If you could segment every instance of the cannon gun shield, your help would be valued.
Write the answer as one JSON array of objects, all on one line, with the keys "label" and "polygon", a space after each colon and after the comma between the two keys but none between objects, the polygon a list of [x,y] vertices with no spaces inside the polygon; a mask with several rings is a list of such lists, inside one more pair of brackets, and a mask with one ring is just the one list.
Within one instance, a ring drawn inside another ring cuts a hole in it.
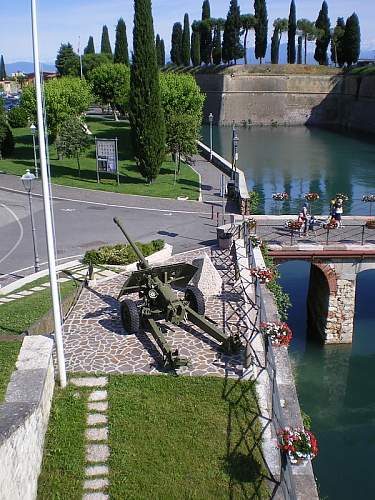
[{"label": "cannon gun shield", "polygon": [[147,284],[148,278],[158,278],[162,283],[172,285],[184,287],[191,280],[198,268],[188,263],[176,263],[178,264],[173,264],[134,271],[131,275],[125,282],[119,294],[118,299],[119,299],[124,295],[138,292]]}]

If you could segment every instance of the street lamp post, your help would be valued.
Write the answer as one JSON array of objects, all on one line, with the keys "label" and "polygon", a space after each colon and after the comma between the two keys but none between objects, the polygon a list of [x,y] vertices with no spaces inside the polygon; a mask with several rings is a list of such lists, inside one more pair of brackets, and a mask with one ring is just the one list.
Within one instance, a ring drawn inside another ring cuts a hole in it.
[{"label": "street lamp post", "polygon": [[40,268],[36,240],[36,233],[33,214],[32,205],[32,185],[36,177],[31,173],[28,168],[26,172],[21,178],[23,184],[26,192],[27,192],[29,201],[30,217],[31,222],[32,236],[34,255],[34,266],[35,272],[39,272]]},{"label": "street lamp post", "polygon": [[238,145],[239,139],[235,128],[233,125],[232,134],[232,179],[236,178],[235,177],[235,172],[237,167],[238,155]]},{"label": "street lamp post", "polygon": [[38,172],[38,167],[36,149],[36,141],[35,139],[37,127],[33,124],[30,126],[31,134],[32,132],[33,142],[34,160],[35,173],[35,177],[37,178],[39,177]]},{"label": "street lamp post", "polygon": [[210,137],[210,161],[212,161],[213,141],[213,132],[212,128],[213,124],[213,115],[211,112],[209,115]]}]

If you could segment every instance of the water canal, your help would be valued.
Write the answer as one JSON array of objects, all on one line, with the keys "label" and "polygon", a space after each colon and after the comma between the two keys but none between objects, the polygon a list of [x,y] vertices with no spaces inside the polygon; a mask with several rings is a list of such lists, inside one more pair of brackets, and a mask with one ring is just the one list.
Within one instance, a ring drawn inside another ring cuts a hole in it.
[{"label": "water canal", "polygon": [[[238,165],[245,173],[249,189],[258,191],[261,196],[261,213],[277,213],[279,208],[272,199],[272,193],[286,191],[290,196],[290,201],[282,204],[281,208],[283,213],[298,213],[301,207],[303,193],[318,192],[321,198],[313,206],[315,213],[328,214],[329,201],[336,193],[341,192],[350,196],[344,212],[354,215],[369,215],[370,205],[362,202],[362,195],[375,192],[375,141],[361,139],[353,135],[344,135],[334,132],[315,128],[299,127],[237,127],[237,133],[239,140],[239,158]],[[232,131],[231,127],[213,127],[213,149],[231,162],[231,143]],[[205,144],[209,144],[209,129],[206,125],[202,130],[202,139]],[[375,203],[372,209],[375,214]]]},{"label": "water canal", "polygon": [[[373,289],[375,281],[375,271],[368,271],[358,274],[357,281],[355,328],[352,345],[336,346],[323,346],[307,336],[307,319],[306,300],[309,281],[310,264],[306,262],[289,262],[279,266],[282,286],[290,295],[292,303],[288,321],[294,334],[290,350],[301,408],[312,418],[312,428],[319,440],[320,453],[313,463],[322,499],[337,500],[368,499],[374,496],[371,478],[375,448],[375,313],[373,303]],[[240,160],[238,165],[245,171],[249,188],[259,190],[263,197],[262,213],[271,213],[277,210],[272,200],[272,192],[286,190],[292,197],[291,203],[282,208],[288,213],[296,213],[301,203],[301,195],[308,191],[318,191],[321,197],[316,213],[325,213],[331,196],[339,192],[346,192],[352,198],[346,213],[367,214],[369,208],[361,200],[363,194],[375,192],[375,145],[357,138],[322,130],[299,127],[293,128],[238,128]],[[231,160],[231,127],[214,127],[214,150]],[[208,145],[208,127],[202,131],[204,142]]]}]

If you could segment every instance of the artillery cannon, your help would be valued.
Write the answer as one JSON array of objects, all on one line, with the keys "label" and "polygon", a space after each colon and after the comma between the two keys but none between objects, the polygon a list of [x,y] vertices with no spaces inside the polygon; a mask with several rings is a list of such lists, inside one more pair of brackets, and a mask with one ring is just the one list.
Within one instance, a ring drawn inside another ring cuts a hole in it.
[{"label": "artillery cannon", "polygon": [[[157,321],[162,319],[177,326],[188,320],[220,343],[222,351],[228,354],[237,353],[241,346],[239,335],[229,336],[222,332],[212,320],[205,315],[205,302],[202,292],[195,286],[186,286],[184,298],[179,298],[176,292],[172,289],[172,285],[184,286],[189,282],[197,270],[197,267],[187,263],[180,263],[162,266],[151,267],[140,250],[131,239],[116,216],[114,220],[135,252],[139,260],[137,265],[138,270],[133,272],[125,282],[118,296],[118,300],[122,299],[120,303],[120,315],[123,326],[127,333],[134,334],[138,332],[141,325],[150,332],[163,353],[164,361],[174,368],[187,365],[189,360],[179,355],[178,349],[173,350],[167,341]],[[138,293],[142,301],[140,305],[128,298],[123,299],[124,295]]]}]

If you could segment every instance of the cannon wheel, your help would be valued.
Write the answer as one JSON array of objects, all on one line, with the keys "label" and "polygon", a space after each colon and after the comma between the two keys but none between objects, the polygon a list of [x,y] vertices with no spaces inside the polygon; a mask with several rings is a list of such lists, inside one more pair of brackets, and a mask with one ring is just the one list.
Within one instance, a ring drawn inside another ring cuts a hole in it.
[{"label": "cannon wheel", "polygon": [[193,286],[187,288],[185,294],[185,298],[189,303],[190,307],[197,313],[201,315],[205,315],[205,302],[204,297],[202,293],[197,287]]},{"label": "cannon wheel", "polygon": [[124,328],[128,334],[134,334],[138,332],[140,327],[140,320],[138,310],[136,305],[133,301],[129,299],[124,299],[120,304],[120,312],[122,324]]}]

